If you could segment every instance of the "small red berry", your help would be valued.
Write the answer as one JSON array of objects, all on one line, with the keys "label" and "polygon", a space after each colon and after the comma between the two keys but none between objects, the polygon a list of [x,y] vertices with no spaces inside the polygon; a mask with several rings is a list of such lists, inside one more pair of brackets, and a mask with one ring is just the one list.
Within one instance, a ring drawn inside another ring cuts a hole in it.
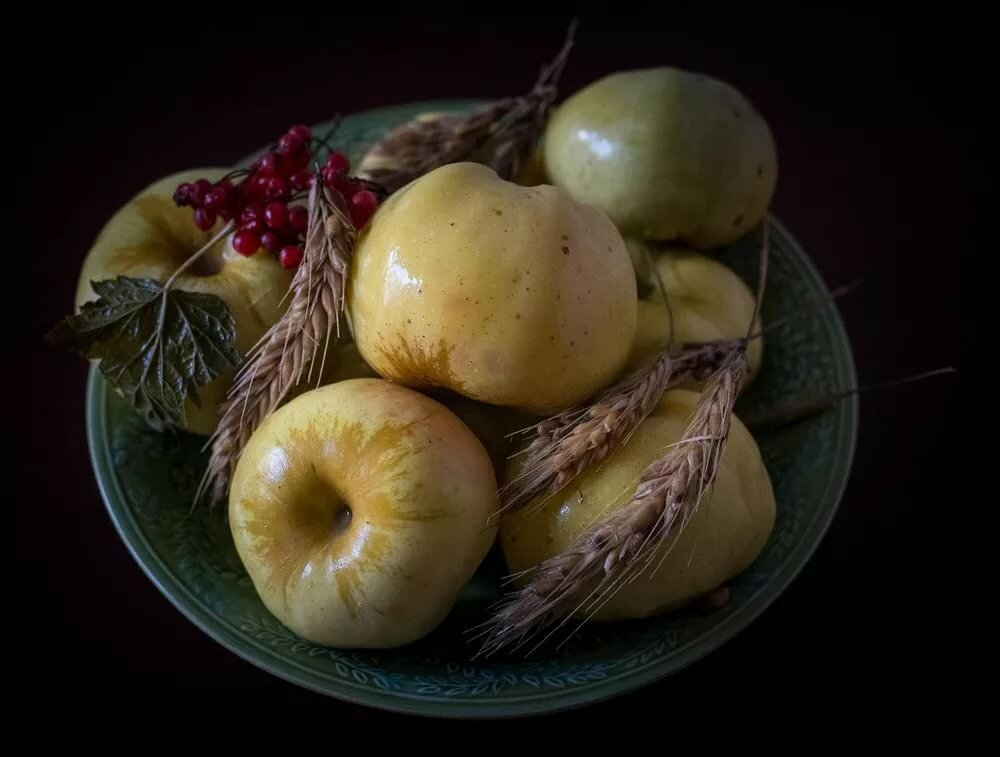
[{"label": "small red berry", "polygon": [[304,149],[306,145],[305,141],[294,135],[290,134],[286,134],[279,139],[278,147],[278,151],[283,157],[292,158],[297,157]]},{"label": "small red berry", "polygon": [[340,192],[345,199],[349,201],[353,195],[361,189],[361,185],[354,181],[344,173],[339,173],[334,176],[332,183],[333,188]]},{"label": "small red berry", "polygon": [[226,193],[224,189],[220,187],[215,187],[205,195],[204,204],[207,209],[215,211],[218,211],[223,208],[226,202]]},{"label": "small red berry", "polygon": [[261,159],[261,164],[258,172],[260,176],[273,177],[281,175],[282,171],[282,163],[281,156],[275,152],[270,152]]},{"label": "small red berry", "polygon": [[263,208],[257,204],[250,204],[244,208],[240,216],[240,222],[244,225],[262,217],[263,213]]},{"label": "small red berry", "polygon": [[301,247],[294,245],[288,245],[280,249],[279,258],[279,262],[284,268],[289,269],[297,267],[301,262],[303,254]]},{"label": "small red berry", "polygon": [[212,191],[213,185],[207,179],[198,179],[194,184],[190,193],[191,203],[196,207],[204,204],[207,194]]},{"label": "small red berry", "polygon": [[350,163],[348,159],[343,153],[337,152],[332,152],[328,157],[325,165],[331,169],[335,173],[343,171],[344,172],[349,171]]},{"label": "small red berry", "polygon": [[216,215],[214,212],[203,207],[197,207],[194,211],[194,223],[201,231],[208,231],[214,224],[216,219]]},{"label": "small red berry", "polygon": [[272,199],[283,199],[287,197],[289,188],[287,180],[280,176],[276,176],[270,179],[267,189],[267,196]]},{"label": "small red berry", "polygon": [[310,188],[312,183],[313,178],[312,174],[306,171],[300,171],[295,173],[289,178],[289,182],[293,191],[304,191]]},{"label": "small red berry", "polygon": [[259,248],[261,244],[261,239],[255,234],[245,229],[236,232],[233,236],[232,241],[233,248],[239,253],[246,256],[253,255]]},{"label": "small red berry", "polygon": [[290,128],[287,133],[295,136],[305,142],[311,141],[311,130],[308,126],[302,125],[295,125]]},{"label": "small red berry", "polygon": [[289,209],[288,219],[291,230],[297,234],[301,234],[305,233],[308,227],[308,212],[306,208],[301,206],[297,206]]},{"label": "small red berry", "polygon": [[260,237],[260,242],[264,249],[271,253],[277,253],[280,248],[282,243],[280,237],[272,231],[265,231]]},{"label": "small red berry", "polygon": [[188,183],[181,183],[174,192],[173,199],[177,206],[186,206],[191,204],[191,195],[193,188],[192,184]]},{"label": "small red berry", "polygon": [[265,208],[264,215],[268,227],[275,230],[283,228],[287,225],[289,218],[289,211],[287,205],[281,202],[272,202]]},{"label": "small red berry", "polygon": [[377,209],[378,201],[376,195],[369,190],[359,190],[351,197],[350,202],[351,218],[356,228],[360,229],[365,225]]},{"label": "small red berry", "polygon": [[310,165],[311,155],[309,150],[303,149],[299,154],[293,157],[285,159],[283,165],[286,175],[290,175],[306,169]]}]

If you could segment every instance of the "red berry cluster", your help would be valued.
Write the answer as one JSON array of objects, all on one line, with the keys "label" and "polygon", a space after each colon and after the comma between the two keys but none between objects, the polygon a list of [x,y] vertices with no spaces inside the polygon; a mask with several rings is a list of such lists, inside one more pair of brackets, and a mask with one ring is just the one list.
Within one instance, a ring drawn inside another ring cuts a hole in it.
[{"label": "red berry cluster", "polygon": [[[308,224],[308,210],[302,205],[289,205],[305,198],[316,177],[308,168],[321,141],[315,140],[307,126],[292,126],[281,138],[276,147],[254,162],[247,171],[235,171],[214,184],[206,179],[179,185],[172,198],[178,206],[191,206],[194,210],[193,221],[200,230],[208,231],[220,218],[225,222],[235,220],[240,226],[231,239],[233,248],[242,255],[254,255],[260,248],[277,255],[282,267],[295,268],[303,257],[302,246]],[[342,153],[332,152],[319,171],[322,184],[339,192],[344,198],[356,228],[363,228],[377,208],[379,198],[362,183],[349,176],[350,162]]]}]

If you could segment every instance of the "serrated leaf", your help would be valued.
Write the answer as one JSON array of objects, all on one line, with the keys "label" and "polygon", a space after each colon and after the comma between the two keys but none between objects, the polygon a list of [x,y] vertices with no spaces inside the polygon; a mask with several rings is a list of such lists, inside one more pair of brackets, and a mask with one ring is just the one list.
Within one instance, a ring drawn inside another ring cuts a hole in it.
[{"label": "serrated leaf", "polygon": [[84,304],[77,313],[62,320],[45,337],[50,344],[71,349],[86,358],[99,360],[99,368],[109,384],[119,391],[153,428],[160,430],[183,423],[185,399],[199,403],[198,389],[221,374],[238,366],[241,358],[235,347],[235,321],[225,302],[215,295],[165,288],[158,281],[120,276],[115,279],[91,282],[98,300]]}]

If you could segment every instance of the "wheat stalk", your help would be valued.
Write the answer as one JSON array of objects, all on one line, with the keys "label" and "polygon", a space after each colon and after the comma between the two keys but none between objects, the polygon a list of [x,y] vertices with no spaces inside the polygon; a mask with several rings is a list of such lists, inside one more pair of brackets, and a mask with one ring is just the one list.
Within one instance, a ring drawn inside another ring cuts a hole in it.
[{"label": "wheat stalk", "polygon": [[510,645],[516,649],[545,628],[555,625],[538,644],[546,642],[570,617],[590,618],[626,583],[650,568],[661,545],[666,545],[661,562],[696,513],[705,494],[714,481],[729,433],[732,408],[749,368],[744,347],[731,351],[707,382],[693,416],[679,442],[642,472],[631,501],[588,529],[564,551],[530,570],[528,584],[512,595],[488,621],[480,654],[491,654]]},{"label": "wheat stalk", "polygon": [[543,497],[535,506],[541,507],[549,496],[554,495],[591,465],[599,464],[625,443],[656,406],[664,392],[688,379],[703,380],[722,364],[731,353],[745,347],[746,339],[733,339],[686,345],[679,353],[672,354],[669,348],[646,361],[630,374],[586,404],[563,411],[521,432],[532,438],[523,452],[524,460],[516,475],[500,489],[500,509],[494,518],[519,509],[538,497]]},{"label": "wheat stalk", "polygon": [[[745,351],[761,307],[766,286],[769,252],[769,223],[764,220],[756,301],[745,336],[730,349],[705,383],[693,415],[679,441],[644,470],[629,501],[583,532],[568,548],[524,573],[528,583],[505,599],[484,625],[480,635],[485,638],[478,654],[490,654],[507,647],[519,648],[545,628],[552,628],[532,649],[542,645],[574,616],[587,623],[625,584],[649,569],[659,552],[663,561],[697,512],[706,492],[712,487],[726,447],[735,401],[750,371]],[[666,349],[657,361],[666,364],[665,373],[670,373]],[[570,471],[577,470],[575,461]]]},{"label": "wheat stalk", "polygon": [[248,354],[220,408],[220,423],[210,440],[211,452],[207,468],[195,497],[196,503],[209,491],[214,502],[225,497],[240,454],[253,433],[301,380],[307,368],[311,377],[313,364],[320,358],[317,375],[321,377],[331,335],[340,335],[340,318],[344,305],[344,294],[356,233],[339,193],[322,187],[316,181],[309,194],[309,221],[302,259],[289,288],[291,298],[285,313],[265,334]]},{"label": "wheat stalk", "polygon": [[362,160],[358,175],[383,187],[391,194],[411,181],[443,165],[472,159],[481,150],[485,149],[488,156],[483,162],[490,166],[504,179],[513,179],[535,149],[558,93],[557,84],[572,46],[576,24],[575,19],[570,25],[562,48],[552,62],[543,68],[533,88],[523,96],[503,98],[487,104],[465,115],[440,115],[414,119],[388,132],[371,147]]}]

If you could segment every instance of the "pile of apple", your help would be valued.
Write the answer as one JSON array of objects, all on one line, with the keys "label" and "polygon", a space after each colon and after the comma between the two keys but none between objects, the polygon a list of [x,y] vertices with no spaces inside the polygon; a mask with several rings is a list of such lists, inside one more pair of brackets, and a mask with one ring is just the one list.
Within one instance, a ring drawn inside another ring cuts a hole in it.
[{"label": "pile of apple", "polygon": [[[228,514],[236,548],[264,604],[284,624],[313,643],[341,647],[395,647],[420,639],[439,625],[498,538],[512,573],[528,568],[564,549],[583,528],[627,500],[642,469],[679,438],[698,395],[689,388],[670,391],[623,449],[547,501],[487,526],[499,507],[498,490],[518,468],[510,433],[591,397],[666,345],[670,321],[649,260],[669,294],[677,342],[744,336],[753,312],[753,293],[710,252],[746,234],[762,220],[775,188],[778,162],[767,124],[741,94],[723,82],[675,69],[661,68],[613,74],[572,95],[553,114],[535,160],[516,182],[505,181],[480,163],[456,163],[434,170],[389,196],[358,236],[347,292],[348,331],[318,388],[306,388],[271,415],[254,433],[232,480]],[[768,538],[775,514],[771,485],[753,438],[736,419],[711,502],[686,529],[670,560],[650,579],[633,582],[605,606],[600,618],[635,618],[666,611],[711,591],[748,566]],[[81,276],[80,303],[89,297],[87,280],[121,274],[163,277],[199,244],[188,213],[168,201],[180,178],[174,175],[144,191],[103,234]],[[189,272],[183,287],[216,293],[228,303],[236,319],[238,348],[244,354],[278,317],[291,274],[264,252],[245,257],[224,241],[205,267]],[[211,433],[214,411],[232,377],[220,377],[188,415],[189,431]],[[759,339],[749,353],[754,373],[763,358]]]}]

